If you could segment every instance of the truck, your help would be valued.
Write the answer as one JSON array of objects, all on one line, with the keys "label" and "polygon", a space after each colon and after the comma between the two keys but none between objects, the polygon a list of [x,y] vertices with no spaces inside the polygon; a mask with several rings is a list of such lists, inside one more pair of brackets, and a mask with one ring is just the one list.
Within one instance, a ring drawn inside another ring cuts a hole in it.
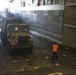
[{"label": "truck", "polygon": [[6,29],[9,23],[10,24],[14,24],[15,23],[19,24],[23,24],[25,23],[21,20],[23,19],[17,18],[4,18],[3,20],[2,18],[1,29],[1,38],[2,44],[5,48],[7,44],[7,43],[6,39],[7,41],[6,32],[7,32]]},{"label": "truck", "polygon": [[[5,32],[3,36],[2,35],[3,40],[1,41],[5,44],[2,46],[6,47],[7,52],[8,50],[9,55],[13,55],[13,52],[16,51],[23,51],[27,54],[32,54],[33,48],[33,42],[31,38],[29,30],[29,26],[25,24],[21,23],[9,23],[7,24],[6,24],[5,29],[4,33]],[[2,32],[2,31],[1,30],[1,32]],[[3,37],[4,37],[4,38],[3,39]]]}]

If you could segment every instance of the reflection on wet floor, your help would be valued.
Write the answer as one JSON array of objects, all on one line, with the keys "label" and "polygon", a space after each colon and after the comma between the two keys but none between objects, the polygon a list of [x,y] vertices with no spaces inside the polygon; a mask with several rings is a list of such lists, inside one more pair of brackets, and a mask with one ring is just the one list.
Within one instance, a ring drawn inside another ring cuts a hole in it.
[{"label": "reflection on wet floor", "polygon": [[[72,55],[70,52],[70,49],[69,52],[65,51],[69,49],[70,48],[66,47],[62,47],[60,44],[59,52],[58,54],[59,60],[54,62],[51,61],[52,55],[51,51],[51,47],[53,42],[52,42],[48,40],[47,39],[32,35],[32,36],[34,43],[34,47],[32,55],[28,55],[20,53],[18,53],[12,56],[8,56],[8,54],[6,50],[1,46],[3,45],[0,45],[1,50],[0,51],[0,62],[1,60],[0,64],[1,72],[0,70],[0,75],[17,75],[15,74],[19,75],[23,75],[20,73],[24,73],[24,74],[29,71],[30,72],[33,72],[43,70],[42,74],[39,75],[47,75],[45,74],[52,75],[60,75],[58,74],[53,74],[51,73],[61,72],[65,75],[71,75],[73,73],[73,75],[75,75],[74,73],[76,73],[75,71],[76,69],[75,67],[71,66],[71,64],[74,64],[75,66],[74,61],[76,61],[76,60],[75,56],[76,58],[75,51]],[[32,73],[32,75],[37,75],[38,74],[34,74]],[[49,69],[48,71],[45,69]],[[49,70],[49,74],[47,73]],[[27,75],[31,75],[31,73],[29,74]],[[46,73],[46,74],[43,73],[47,72]],[[42,72],[37,72],[40,73]],[[19,73],[21,74],[18,74]]]}]

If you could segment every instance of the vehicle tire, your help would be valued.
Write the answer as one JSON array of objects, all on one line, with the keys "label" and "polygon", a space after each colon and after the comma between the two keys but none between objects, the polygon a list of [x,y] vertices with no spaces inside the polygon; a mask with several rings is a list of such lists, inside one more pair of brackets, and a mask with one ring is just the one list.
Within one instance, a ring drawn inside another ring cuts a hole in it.
[{"label": "vehicle tire", "polygon": [[28,50],[28,54],[32,54],[33,50],[33,48],[29,48]]},{"label": "vehicle tire", "polygon": [[12,50],[8,50],[9,56],[12,56],[14,54]]}]

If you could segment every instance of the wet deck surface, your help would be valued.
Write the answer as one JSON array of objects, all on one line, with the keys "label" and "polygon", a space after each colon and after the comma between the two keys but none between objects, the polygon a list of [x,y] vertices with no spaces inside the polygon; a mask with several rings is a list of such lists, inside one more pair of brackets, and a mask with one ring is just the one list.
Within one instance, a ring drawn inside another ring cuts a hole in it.
[{"label": "wet deck surface", "polygon": [[[52,43],[51,41],[44,38],[38,36],[32,35],[32,36],[34,43],[34,47],[32,55],[27,55],[23,53],[18,53],[12,56],[9,56],[6,50],[6,48],[5,50],[1,44],[0,45],[0,75],[49,75],[47,74],[52,75],[50,74],[55,75],[76,75],[76,51],[75,49],[60,45],[59,45],[58,60],[59,61],[52,62],[52,56],[51,49]],[[54,73],[58,73],[56,72],[60,72],[63,74],[51,74]]]}]

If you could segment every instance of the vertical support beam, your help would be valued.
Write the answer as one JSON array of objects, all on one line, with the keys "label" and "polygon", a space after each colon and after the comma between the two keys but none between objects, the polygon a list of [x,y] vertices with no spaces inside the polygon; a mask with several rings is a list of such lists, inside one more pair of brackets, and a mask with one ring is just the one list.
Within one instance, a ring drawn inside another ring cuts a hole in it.
[{"label": "vertical support beam", "polygon": [[47,0],[45,0],[45,5],[47,5]]},{"label": "vertical support beam", "polygon": [[51,4],[53,4],[53,0],[51,0]]},{"label": "vertical support beam", "polygon": [[45,5],[45,0],[43,0],[43,5]]}]

